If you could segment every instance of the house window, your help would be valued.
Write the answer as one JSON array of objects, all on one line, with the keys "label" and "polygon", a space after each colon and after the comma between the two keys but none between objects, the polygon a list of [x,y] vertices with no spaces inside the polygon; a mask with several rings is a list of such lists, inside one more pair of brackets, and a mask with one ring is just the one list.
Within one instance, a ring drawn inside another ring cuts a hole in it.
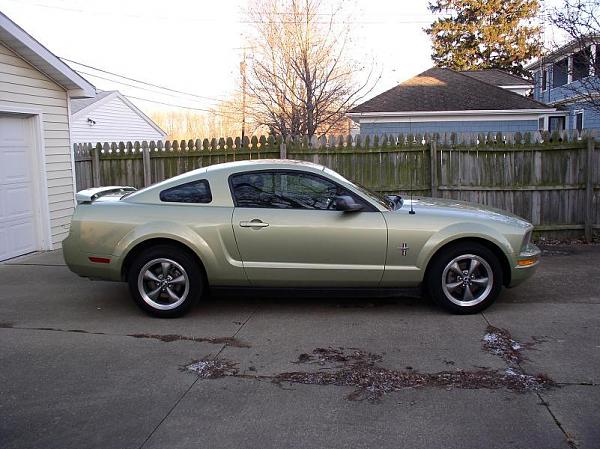
[{"label": "house window", "polygon": [[584,115],[583,111],[579,111],[575,113],[575,129],[580,132],[583,130],[583,125]]},{"label": "house window", "polygon": [[547,89],[548,73],[548,71],[544,69],[542,71],[542,85],[541,90],[544,91]]},{"label": "house window", "polygon": [[574,81],[579,80],[585,77],[589,76],[589,72],[591,57],[591,49],[587,48],[574,54],[573,53],[572,74],[572,80]]},{"label": "house window", "polygon": [[568,80],[568,58],[566,58],[553,64],[553,86],[551,86],[555,88],[567,84]]},{"label": "house window", "polygon": [[563,116],[553,116],[549,117],[549,131],[552,132],[557,131],[561,132],[564,131],[565,127],[565,117]]},{"label": "house window", "polygon": [[538,130],[541,131],[545,130],[545,121],[544,117],[540,117],[538,120]]}]

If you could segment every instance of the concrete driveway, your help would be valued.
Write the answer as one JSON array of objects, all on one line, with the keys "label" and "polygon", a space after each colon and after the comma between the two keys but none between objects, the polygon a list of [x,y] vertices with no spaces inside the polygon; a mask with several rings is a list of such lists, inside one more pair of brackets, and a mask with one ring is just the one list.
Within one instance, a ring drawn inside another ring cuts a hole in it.
[{"label": "concrete driveway", "polygon": [[349,297],[339,294],[312,295],[234,292],[209,296],[185,318],[170,320],[153,319],[141,313],[129,298],[126,285],[80,279],[65,268],[60,251],[25,257],[0,265],[0,448],[14,448],[425,448],[598,448],[600,440],[600,246],[557,246],[548,248],[538,275],[520,288],[505,291],[499,302],[483,314],[456,317],[445,313],[413,294]]}]

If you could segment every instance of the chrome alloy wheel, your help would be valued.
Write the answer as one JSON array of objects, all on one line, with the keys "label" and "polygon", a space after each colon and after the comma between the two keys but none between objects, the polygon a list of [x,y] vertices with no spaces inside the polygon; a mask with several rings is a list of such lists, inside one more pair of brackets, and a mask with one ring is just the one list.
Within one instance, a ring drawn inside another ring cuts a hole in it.
[{"label": "chrome alloy wheel", "polygon": [[492,268],[487,261],[478,255],[470,254],[465,254],[457,257],[450,261],[446,266],[443,272],[442,279],[442,288],[444,293],[448,300],[457,305],[464,307],[474,306],[482,302],[489,296],[494,284],[494,280]]},{"label": "chrome alloy wheel", "polygon": [[145,264],[139,272],[137,285],[140,295],[145,302],[152,307],[159,310],[170,310],[175,308],[184,302],[189,292],[190,284],[188,275],[182,266],[176,262],[172,260],[164,258],[158,258],[150,261]]}]

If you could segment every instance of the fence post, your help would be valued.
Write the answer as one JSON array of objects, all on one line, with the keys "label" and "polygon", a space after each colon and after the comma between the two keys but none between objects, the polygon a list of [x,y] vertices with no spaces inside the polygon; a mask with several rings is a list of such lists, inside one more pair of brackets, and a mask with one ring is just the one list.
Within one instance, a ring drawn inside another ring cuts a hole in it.
[{"label": "fence post", "polygon": [[592,180],[593,172],[593,161],[594,143],[594,139],[590,137],[587,142],[587,151],[586,174],[585,217],[585,222],[584,229],[586,242],[591,243],[592,241],[592,224],[593,218],[592,214],[593,196],[593,178]]},{"label": "fence post", "polygon": [[95,148],[92,149],[92,157],[91,161],[92,167],[92,179],[94,187],[101,187],[100,170],[100,152],[102,148],[102,144],[98,143]]},{"label": "fence post", "polygon": [[286,159],[287,157],[287,153],[286,144],[284,140],[282,140],[280,144],[279,151],[280,149],[280,159]]},{"label": "fence post", "polygon": [[152,184],[150,157],[150,154],[147,141],[142,141],[142,158],[143,166],[144,182],[144,186],[146,187]]},{"label": "fence post", "polygon": [[437,197],[438,192],[437,191],[437,143],[435,139],[432,139],[430,143],[430,169],[431,197]]}]

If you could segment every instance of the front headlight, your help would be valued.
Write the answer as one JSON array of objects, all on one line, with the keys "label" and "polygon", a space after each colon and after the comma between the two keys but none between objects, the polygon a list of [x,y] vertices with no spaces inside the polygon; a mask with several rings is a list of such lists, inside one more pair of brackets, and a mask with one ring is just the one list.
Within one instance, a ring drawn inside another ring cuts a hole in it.
[{"label": "front headlight", "polygon": [[522,244],[521,249],[522,250],[528,246],[531,241],[532,234],[532,230],[529,230],[524,236]]}]

